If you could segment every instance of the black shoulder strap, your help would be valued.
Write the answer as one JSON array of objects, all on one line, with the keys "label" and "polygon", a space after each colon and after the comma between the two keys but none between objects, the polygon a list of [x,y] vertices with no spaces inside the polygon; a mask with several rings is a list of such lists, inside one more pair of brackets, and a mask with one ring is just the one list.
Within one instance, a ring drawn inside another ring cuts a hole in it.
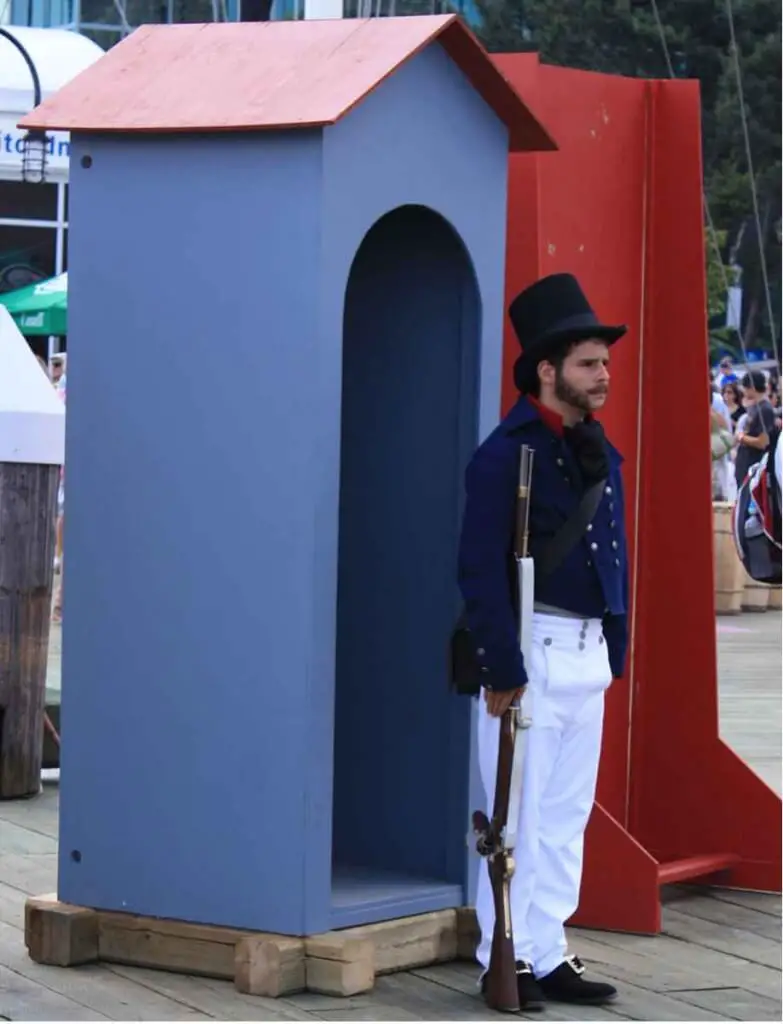
[{"label": "black shoulder strap", "polygon": [[606,481],[604,478],[590,486],[584,494],[576,510],[549,541],[538,557],[535,558],[535,571],[538,576],[547,576],[558,567],[580,538],[593,518],[599,506]]}]

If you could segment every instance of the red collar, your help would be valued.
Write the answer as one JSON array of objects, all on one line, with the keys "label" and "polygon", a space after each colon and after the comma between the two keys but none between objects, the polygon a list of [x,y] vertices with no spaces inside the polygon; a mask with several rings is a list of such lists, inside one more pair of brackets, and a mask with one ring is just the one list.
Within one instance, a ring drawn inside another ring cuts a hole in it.
[{"label": "red collar", "polygon": [[[542,404],[538,399],[531,395],[526,395],[527,400],[537,411],[543,423],[559,437],[564,437],[564,422],[562,416],[557,412]],[[585,418],[585,422],[590,422],[593,418],[592,414],[588,414]]]},{"label": "red collar", "polygon": [[527,395],[528,402],[537,410],[543,423],[557,435],[562,438],[564,435],[564,422],[562,416],[550,408],[543,405],[538,399],[531,395]]}]

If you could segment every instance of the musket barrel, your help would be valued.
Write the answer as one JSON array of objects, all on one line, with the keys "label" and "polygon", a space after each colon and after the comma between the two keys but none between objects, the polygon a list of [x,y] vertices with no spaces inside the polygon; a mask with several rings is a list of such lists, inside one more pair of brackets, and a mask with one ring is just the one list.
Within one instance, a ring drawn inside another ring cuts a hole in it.
[{"label": "musket barrel", "polygon": [[515,552],[518,558],[527,557],[530,498],[534,452],[530,446],[522,445],[520,451],[519,477],[517,499],[517,517],[515,547]]}]

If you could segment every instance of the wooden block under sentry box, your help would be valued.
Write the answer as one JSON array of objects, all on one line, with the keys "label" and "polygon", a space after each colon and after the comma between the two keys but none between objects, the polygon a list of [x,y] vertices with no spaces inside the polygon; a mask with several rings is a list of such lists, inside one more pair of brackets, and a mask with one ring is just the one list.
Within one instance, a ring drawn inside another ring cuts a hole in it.
[{"label": "wooden block under sentry box", "polygon": [[273,998],[306,989],[328,995],[351,996],[373,989],[376,974],[390,973],[455,959],[458,954],[458,920],[476,921],[472,911],[446,910],[324,933],[303,938],[78,907],[59,902],[54,895],[28,898],[25,909],[25,939],[31,958],[42,963],[65,967],[97,960],[234,981],[239,992]]},{"label": "wooden block under sentry box", "polygon": [[301,939],[265,934],[249,934],[240,939],[235,948],[235,966],[234,983],[237,990],[242,993],[259,996],[276,997],[304,990],[306,986],[304,943]]},{"label": "wooden block under sentry box", "polygon": [[323,994],[341,996],[350,996],[369,991],[373,988],[375,980],[375,944],[371,939],[354,936],[355,928],[345,931],[335,931],[311,937],[305,941],[305,966],[307,990]]},{"label": "wooden block under sentry box", "polygon": [[98,958],[103,961],[229,980],[233,980],[235,971],[235,948],[240,939],[249,933],[235,929],[160,918],[155,918],[118,912],[98,911]]},{"label": "wooden block under sentry box", "polygon": [[378,975],[400,971],[455,959],[457,948],[457,913],[454,908],[346,929],[338,934],[350,933],[353,938],[371,940],[375,949],[375,970]]},{"label": "wooden block under sentry box", "polygon": [[480,939],[480,932],[475,909],[471,907],[462,907],[457,909],[457,958],[461,960],[475,961],[476,953]]},{"label": "wooden block under sentry box", "polygon": [[353,961],[339,961],[306,957],[305,962],[306,987],[308,991],[329,995],[347,997],[371,991],[375,982],[375,974],[372,957]]},{"label": "wooden block under sentry box", "polygon": [[98,914],[90,909],[59,902],[55,893],[38,897],[31,897],[25,903],[25,942],[31,959],[42,964],[66,967],[92,962],[98,959]]}]

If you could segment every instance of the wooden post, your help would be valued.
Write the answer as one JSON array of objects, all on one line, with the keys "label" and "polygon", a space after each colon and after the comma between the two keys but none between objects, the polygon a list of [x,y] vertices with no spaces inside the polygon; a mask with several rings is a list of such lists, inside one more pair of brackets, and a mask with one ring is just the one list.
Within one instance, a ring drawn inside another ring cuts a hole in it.
[{"label": "wooden post", "polygon": [[744,588],[742,598],[742,611],[763,612],[767,612],[769,605],[770,590],[769,585],[756,581],[745,572],[743,572],[744,580]]},{"label": "wooden post", "polygon": [[732,521],[733,503],[727,502],[713,502],[715,573],[715,610],[717,615],[732,614],[739,614],[742,609],[743,595],[746,575],[734,542]]},{"label": "wooden post", "polygon": [[5,308],[0,306],[0,799],[34,796],[39,792],[43,744],[45,689],[53,575],[57,489],[60,466],[63,459],[64,410],[52,386]]}]

